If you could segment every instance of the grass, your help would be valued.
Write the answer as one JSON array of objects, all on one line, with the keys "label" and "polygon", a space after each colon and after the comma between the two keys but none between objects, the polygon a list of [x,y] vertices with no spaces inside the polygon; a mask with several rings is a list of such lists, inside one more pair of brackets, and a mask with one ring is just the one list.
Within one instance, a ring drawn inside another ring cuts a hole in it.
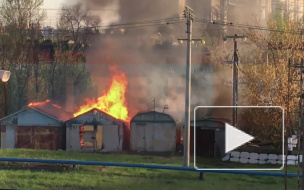
[{"label": "grass", "polygon": [[[170,190],[185,189],[240,190],[242,189],[257,190],[271,190],[284,189],[284,177],[277,177],[253,176],[232,174],[204,173],[204,181],[197,180],[199,176],[198,172],[178,171],[148,169],[136,168],[128,168],[93,166],[77,166],[74,168],[69,166],[57,165],[9,163],[2,163],[0,166],[0,188],[33,189],[63,189],[78,190],[85,189],[134,190],[138,189],[143,190],[157,189],[159,190],[166,189]],[[16,150],[8,150],[0,150],[0,157],[31,158],[54,159],[77,160],[115,162],[156,164],[165,165],[173,165],[180,166],[182,162],[182,156],[178,155],[139,155],[123,153],[119,154],[77,153],[58,151]],[[226,165],[220,161],[208,159],[199,159],[207,168]],[[297,178],[288,178],[288,189],[297,189]],[[289,172],[297,172],[296,167],[288,167]],[[239,167],[239,164],[229,163],[229,167]]]}]

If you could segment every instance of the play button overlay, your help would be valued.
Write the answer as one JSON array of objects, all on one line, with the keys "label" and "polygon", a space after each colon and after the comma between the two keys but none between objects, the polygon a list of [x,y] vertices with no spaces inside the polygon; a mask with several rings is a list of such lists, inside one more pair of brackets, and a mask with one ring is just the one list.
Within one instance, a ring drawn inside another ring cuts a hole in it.
[{"label": "play button overlay", "polygon": [[[194,116],[190,122],[190,159],[194,161],[194,169],[202,171],[220,171],[235,170],[278,171],[284,168],[284,141],[284,109],[279,106],[197,106],[194,110]],[[286,157],[289,164],[295,163],[289,159],[294,159],[297,155],[293,155]],[[235,112],[237,114],[234,121],[232,121]],[[183,130],[188,129],[184,126]]]},{"label": "play button overlay", "polygon": [[225,153],[227,153],[233,150],[238,147],[243,145],[248,142],[254,139],[254,137],[245,133],[242,131],[226,123],[225,126]]}]

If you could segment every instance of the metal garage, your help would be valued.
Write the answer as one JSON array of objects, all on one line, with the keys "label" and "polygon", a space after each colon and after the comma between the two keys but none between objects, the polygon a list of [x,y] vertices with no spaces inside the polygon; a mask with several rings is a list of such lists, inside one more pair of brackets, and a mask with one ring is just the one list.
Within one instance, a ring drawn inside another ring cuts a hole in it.
[{"label": "metal garage", "polygon": [[131,121],[130,136],[130,149],[133,151],[159,152],[172,152],[176,150],[176,124],[172,117],[167,114],[162,113],[153,111],[150,112],[140,113],[133,117]]},{"label": "metal garage", "polygon": [[[225,153],[225,123],[229,123],[230,121],[226,119],[212,118],[205,118],[207,119],[197,120],[196,123],[196,155],[198,156],[209,157],[220,157],[224,155]],[[194,123],[192,120],[191,125],[190,138],[191,148],[191,152],[193,155],[194,145]]]},{"label": "metal garage", "polygon": [[101,152],[115,152],[123,150],[123,145],[128,138],[124,138],[124,134],[128,128],[127,124],[120,120],[116,119],[109,115],[97,109],[93,109],[77,117],[73,118],[66,122],[66,151]]},{"label": "metal garage", "polygon": [[56,150],[65,148],[62,142],[65,136],[65,132],[63,126],[64,121],[73,116],[67,113],[59,108],[51,105],[43,105],[45,106],[32,107],[28,107],[6,117],[0,120],[1,132],[1,148],[16,148],[37,149]]}]

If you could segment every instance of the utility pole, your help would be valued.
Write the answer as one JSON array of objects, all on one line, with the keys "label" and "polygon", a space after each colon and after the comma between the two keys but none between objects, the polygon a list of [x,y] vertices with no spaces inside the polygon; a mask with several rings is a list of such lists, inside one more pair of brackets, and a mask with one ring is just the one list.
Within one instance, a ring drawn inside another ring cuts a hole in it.
[{"label": "utility pole", "polygon": [[[300,134],[299,133],[298,148],[298,169],[299,170],[300,163],[300,153],[301,145],[300,136],[303,135],[304,135],[304,124],[303,120],[304,116],[303,107],[303,100],[301,96],[300,99],[300,115],[301,115],[299,128]],[[304,65],[304,60],[302,57],[301,61],[300,80],[300,93],[302,97],[303,91],[303,83]],[[304,163],[303,165],[304,161],[304,137],[302,137],[302,180],[301,189],[304,190]],[[303,36],[304,32],[302,29],[301,31],[302,40],[303,42]]]},{"label": "utility pole", "polygon": [[236,34],[233,36],[227,36],[223,39],[225,40],[229,38],[232,38],[234,41],[234,53],[233,70],[233,106],[236,106],[233,108],[232,117],[232,126],[237,126],[237,108],[236,108],[238,100],[238,64],[238,53],[237,55],[238,50],[237,43],[237,39],[241,38],[243,39],[246,37],[244,36],[239,36]]},{"label": "utility pole", "polygon": [[185,107],[185,113],[184,136],[183,140],[184,146],[184,152],[183,165],[188,167],[190,164],[190,112],[191,114],[190,109],[191,87],[191,51],[192,31],[192,24],[194,17],[193,10],[185,5],[184,15],[187,20],[187,50],[186,71],[186,86]]},{"label": "utility pole", "polygon": [[[299,166],[300,166],[300,156],[301,144],[300,137],[303,133],[304,135],[304,123],[303,121],[304,115],[303,115],[304,113],[302,108],[303,104],[303,83],[304,65],[304,59],[301,59],[300,72],[300,97],[301,95],[299,102],[299,106],[300,112],[299,117],[300,115],[299,122],[299,127],[298,132],[299,130],[298,139],[298,189],[300,189],[300,179],[299,177],[300,173],[299,169],[300,170]],[[303,158],[304,152],[304,147],[303,145],[302,149],[303,149],[302,156],[302,175],[304,174],[303,172],[304,172]],[[301,189],[304,190],[304,176],[302,176],[302,181]],[[304,137],[303,139],[302,137],[303,144],[304,145]]]},{"label": "utility pole", "polygon": [[284,178],[285,184],[285,190],[289,189],[287,184],[288,180],[287,174],[288,172],[288,157],[290,149],[289,150],[289,145],[288,140],[291,135],[292,137],[293,132],[292,130],[294,127],[292,120],[291,114],[290,103],[294,97],[292,96],[291,95],[291,87],[294,83],[299,81],[299,80],[292,78],[296,76],[295,73],[298,68],[300,68],[295,62],[294,58],[289,58],[288,61],[288,86],[287,90],[288,94],[287,105],[287,117],[288,127],[290,127],[286,130],[285,139],[285,161],[285,180]]},{"label": "utility pole", "polygon": [[[291,60],[289,58],[288,63],[288,93],[287,114],[287,120],[288,124],[292,127],[293,126],[291,121],[290,110],[290,99],[294,98],[290,95],[290,86],[294,84],[294,82],[299,82],[299,93],[300,99],[299,97],[298,125],[297,129],[295,129],[298,141],[297,143],[298,147],[298,154],[297,152],[298,160],[297,170],[298,178],[297,189],[300,190],[300,189],[304,190],[304,185],[301,186],[300,181],[300,162],[301,142],[300,140],[304,130],[303,113],[303,108],[302,110],[304,94],[303,93],[303,81],[304,65],[304,61],[302,58],[300,64],[291,64]],[[287,177],[288,169],[287,160],[289,148],[288,147],[288,138],[292,135],[291,131],[287,130],[287,133],[285,139],[286,144],[285,147],[286,153],[284,163],[285,161],[285,190],[287,190]],[[302,176],[302,184],[304,184],[304,179]],[[302,172],[304,172],[304,165],[302,168]],[[295,74],[299,72],[300,76],[296,75]],[[304,137],[302,140],[304,144]],[[297,77],[294,80],[293,77]],[[304,146],[303,148],[303,153],[304,151]]]},{"label": "utility pole", "polygon": [[191,43],[195,41],[199,41],[203,44],[205,42],[201,39],[192,39],[192,24],[194,17],[193,10],[187,6],[185,6],[184,15],[187,20],[187,24],[186,22],[187,28],[187,39],[178,39],[178,41],[187,41],[187,48],[186,69],[186,84],[185,105],[185,118],[183,134],[183,144],[184,148],[183,165],[188,167],[190,164],[190,117],[191,109],[190,111],[191,85]]},{"label": "utility pole", "polygon": [[[301,128],[303,124],[303,111],[302,107],[303,105],[303,101],[301,97],[299,99],[299,127],[297,131],[298,132],[297,136],[298,140],[297,144],[298,146],[298,152],[297,157],[298,155],[298,164],[297,168],[298,178],[298,190],[300,190],[300,159],[301,143],[300,138],[301,140],[301,134],[303,134],[303,130],[301,130]],[[302,96],[303,90],[303,72],[304,72],[303,68],[304,60],[302,59],[301,58],[300,73],[300,93]],[[304,179],[302,176],[302,183],[303,185]],[[304,166],[302,169],[302,174],[304,170]],[[302,185],[302,190],[304,190],[304,186]],[[304,153],[304,148],[303,151]]]},{"label": "utility pole", "polygon": [[224,36],[228,35],[227,34],[227,28],[228,16],[228,12],[229,2],[228,1],[230,0],[224,0],[224,18],[223,18],[225,26],[224,24]]},{"label": "utility pole", "polygon": [[[287,95],[287,121],[289,125],[290,123],[290,92],[291,76],[291,62],[289,58],[288,60],[288,78]],[[284,139],[285,137],[285,145],[284,143],[285,153],[287,155],[283,155],[285,164],[285,172],[284,185],[284,189],[287,190],[287,178],[288,168],[287,164],[288,148],[288,130],[286,130],[286,133]]]}]

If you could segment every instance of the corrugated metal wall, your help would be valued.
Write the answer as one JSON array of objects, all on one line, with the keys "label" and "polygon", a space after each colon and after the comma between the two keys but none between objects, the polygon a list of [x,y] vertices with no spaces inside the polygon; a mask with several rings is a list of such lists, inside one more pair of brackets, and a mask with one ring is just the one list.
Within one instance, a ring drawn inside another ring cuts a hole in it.
[{"label": "corrugated metal wall", "polygon": [[61,136],[61,128],[59,127],[30,127],[28,126],[24,127],[20,126],[15,128],[15,148],[37,149],[50,150],[56,150],[61,149],[62,145],[61,143],[62,141]]},{"label": "corrugated metal wall", "polygon": [[135,122],[131,124],[131,137],[130,142],[131,140],[131,147],[130,147],[132,151],[141,151],[154,152],[152,151],[159,152],[171,152],[175,151],[176,147],[176,128],[174,123],[159,123],[145,122],[141,122],[139,123]]},{"label": "corrugated metal wall", "polygon": [[[72,124],[69,126],[67,126],[67,137],[66,142],[68,151],[87,151],[91,152],[95,151],[104,152],[115,152],[120,151],[122,150],[123,140],[123,127],[119,125],[98,125],[97,127],[97,131],[94,131],[89,133],[85,131],[84,134],[84,141],[87,142],[95,140],[96,142],[96,149],[93,147],[81,147],[80,140],[81,142],[80,133],[80,128],[83,124]],[[90,126],[89,124],[85,127]]]},{"label": "corrugated metal wall", "polygon": [[215,132],[215,142],[216,140],[215,149],[215,155],[216,157],[220,157],[224,155],[225,155],[225,131],[224,129],[220,129],[220,130]]}]

